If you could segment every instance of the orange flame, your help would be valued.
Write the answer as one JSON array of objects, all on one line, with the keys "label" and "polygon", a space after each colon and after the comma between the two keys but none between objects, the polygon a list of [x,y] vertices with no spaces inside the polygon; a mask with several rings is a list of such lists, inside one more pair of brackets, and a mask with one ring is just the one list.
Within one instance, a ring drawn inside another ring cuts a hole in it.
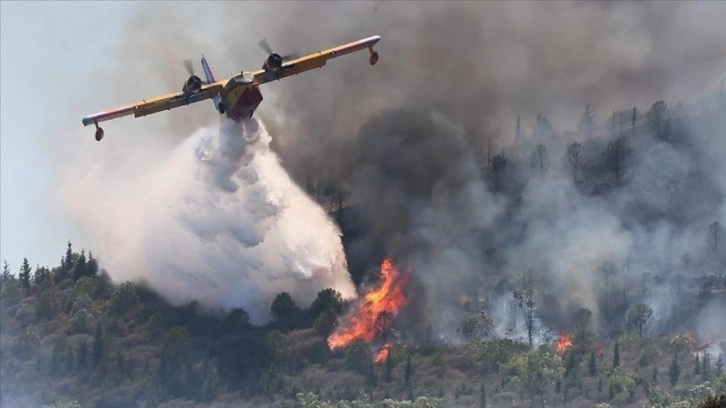
[{"label": "orange flame", "polygon": [[[357,307],[347,325],[338,327],[328,338],[328,345],[332,351],[347,346],[358,338],[371,343],[379,333],[382,325],[388,323],[382,320],[382,316],[394,317],[407,300],[403,292],[404,285],[407,281],[407,277],[402,277],[390,259],[385,259],[381,266],[382,283],[379,288],[371,290],[365,295],[364,302]],[[388,353],[385,346],[381,353]]]},{"label": "orange flame", "polygon": [[572,347],[572,336],[569,334],[564,333],[566,334],[562,334],[558,337],[557,342],[556,348],[558,353],[561,354],[565,353],[568,350]]},{"label": "orange flame", "polygon": [[379,352],[374,358],[373,360],[374,364],[378,364],[384,362],[388,357],[393,346],[393,342],[386,342],[382,349]]}]

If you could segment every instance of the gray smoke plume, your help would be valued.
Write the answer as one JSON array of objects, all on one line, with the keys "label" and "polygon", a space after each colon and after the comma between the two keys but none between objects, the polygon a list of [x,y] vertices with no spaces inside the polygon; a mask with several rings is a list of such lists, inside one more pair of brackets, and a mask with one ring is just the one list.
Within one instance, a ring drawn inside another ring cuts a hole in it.
[{"label": "gray smoke plume", "polygon": [[[726,4],[715,2],[363,2],[275,2],[271,3],[225,2],[196,11],[179,10],[164,2],[142,5],[122,47],[123,63],[135,66],[135,79],[151,73],[163,82],[183,75],[179,62],[202,47],[218,75],[259,68],[265,55],[255,44],[264,36],[279,53],[314,51],[374,34],[383,38],[376,48],[382,58],[375,67],[369,66],[364,52],[333,60],[325,68],[264,86],[265,100],[258,113],[275,137],[271,143],[292,178],[301,185],[312,179],[331,179],[347,190],[353,210],[341,216],[343,223],[355,221],[359,232],[346,238],[350,266],[367,272],[384,256],[395,256],[415,274],[410,313],[436,333],[451,336],[470,311],[462,307],[466,299],[488,301],[498,328],[509,330],[501,321],[511,321],[511,293],[504,288],[531,270],[538,284],[537,305],[543,324],[566,330],[573,311],[585,307],[593,312],[594,325],[617,320],[625,313],[615,302],[632,281],[652,279],[666,290],[678,274],[691,277],[714,272],[707,260],[706,229],[715,220],[726,226],[723,125],[713,119],[683,123],[689,137],[675,145],[646,136],[632,140],[624,184],[613,189],[610,174],[598,164],[607,145],[610,111],[639,107],[638,129],[648,128],[644,114],[655,100],[690,104],[717,87],[725,68]],[[148,122],[163,129],[174,143],[190,132],[168,130],[197,128],[207,105]],[[583,144],[589,190],[574,185],[563,164],[566,146],[575,140]],[[592,141],[573,131],[587,102],[595,108],[597,124]],[[530,170],[529,155],[540,142],[546,145],[549,168],[539,176]],[[659,321],[673,320],[674,305],[625,294],[633,301],[651,302]],[[532,131],[537,113],[549,117],[555,130],[547,139]],[[489,165],[497,153],[505,153],[509,164],[495,177]],[[515,141],[516,116],[522,118],[522,138]],[[134,152],[154,162],[154,153]],[[185,30],[194,25],[194,36]]]}]

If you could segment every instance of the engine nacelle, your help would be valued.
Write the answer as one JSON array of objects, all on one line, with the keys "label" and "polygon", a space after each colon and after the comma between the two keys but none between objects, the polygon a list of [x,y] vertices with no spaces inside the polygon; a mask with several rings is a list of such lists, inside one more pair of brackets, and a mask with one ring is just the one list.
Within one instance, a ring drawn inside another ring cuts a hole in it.
[{"label": "engine nacelle", "polygon": [[276,53],[271,53],[268,57],[263,65],[263,69],[275,71],[281,68],[283,63],[283,59],[280,55]]},{"label": "engine nacelle", "polygon": [[200,92],[202,85],[202,81],[197,75],[191,75],[185,83],[181,91],[188,94]]}]

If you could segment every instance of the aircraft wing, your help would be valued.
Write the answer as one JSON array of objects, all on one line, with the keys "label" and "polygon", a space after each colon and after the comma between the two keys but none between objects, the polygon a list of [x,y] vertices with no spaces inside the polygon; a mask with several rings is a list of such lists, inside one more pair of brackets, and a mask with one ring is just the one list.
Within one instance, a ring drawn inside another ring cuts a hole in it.
[{"label": "aircraft wing", "polygon": [[[272,73],[268,72],[262,69],[251,72],[257,83],[261,84],[291,76],[310,70],[324,66],[328,60],[335,58],[368,48],[372,51],[372,47],[381,40],[380,35],[375,35],[332,48],[316,52],[284,63],[278,72]],[[372,60],[371,64],[376,63]]]},{"label": "aircraft wing", "polygon": [[202,86],[199,92],[191,94],[187,97],[183,92],[178,92],[140,101],[113,109],[86,116],[82,120],[84,126],[126,116],[133,115],[136,117],[140,117],[194,103],[212,98],[220,93],[228,81],[227,79]]}]

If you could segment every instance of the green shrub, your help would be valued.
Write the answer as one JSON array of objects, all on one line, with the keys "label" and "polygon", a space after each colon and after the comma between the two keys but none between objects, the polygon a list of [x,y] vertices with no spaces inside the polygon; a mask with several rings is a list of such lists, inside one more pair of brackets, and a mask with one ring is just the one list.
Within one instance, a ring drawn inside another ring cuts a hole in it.
[{"label": "green shrub", "polygon": [[662,352],[658,346],[654,343],[650,343],[643,348],[638,359],[638,363],[640,367],[645,367],[655,362],[662,354]]},{"label": "green shrub", "polygon": [[122,315],[135,308],[139,301],[134,285],[130,282],[123,282],[113,293],[110,303],[110,310],[113,314]]},{"label": "green shrub", "polygon": [[365,375],[369,372],[372,360],[372,354],[368,344],[361,340],[356,340],[347,347],[345,355],[346,366],[350,369]]},{"label": "green shrub", "polygon": [[56,315],[61,309],[61,304],[58,291],[56,287],[49,284],[42,288],[36,299],[36,318],[41,319],[50,319],[56,316]]},{"label": "green shrub", "polygon": [[81,308],[74,311],[70,318],[69,322],[70,326],[69,330],[69,334],[75,334],[79,333],[90,334],[93,326],[93,319],[90,313],[84,308]]}]

